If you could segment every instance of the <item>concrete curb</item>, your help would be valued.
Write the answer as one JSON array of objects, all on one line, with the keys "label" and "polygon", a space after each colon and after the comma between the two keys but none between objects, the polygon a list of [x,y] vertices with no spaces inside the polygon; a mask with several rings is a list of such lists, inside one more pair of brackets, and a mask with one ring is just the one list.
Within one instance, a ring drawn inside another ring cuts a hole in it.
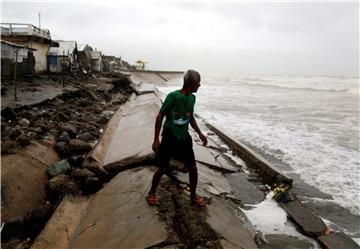
[{"label": "concrete curb", "polygon": [[246,160],[251,165],[249,166],[254,167],[260,171],[258,172],[263,178],[265,182],[271,185],[274,183],[278,182],[279,179],[282,179],[282,182],[292,185],[293,179],[288,176],[284,173],[279,170],[276,166],[272,165],[265,159],[261,156],[240,142],[230,137],[230,136],[213,125],[206,122],[207,127],[214,132],[236,153],[242,158]]}]

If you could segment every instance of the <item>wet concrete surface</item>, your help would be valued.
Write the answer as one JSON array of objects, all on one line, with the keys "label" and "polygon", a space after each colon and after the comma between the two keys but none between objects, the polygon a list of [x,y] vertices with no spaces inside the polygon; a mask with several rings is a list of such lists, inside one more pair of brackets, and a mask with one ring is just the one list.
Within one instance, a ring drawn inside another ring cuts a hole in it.
[{"label": "wet concrete surface", "polygon": [[254,184],[250,183],[247,179],[247,174],[240,172],[241,173],[227,174],[226,177],[229,182],[231,186],[233,191],[232,196],[236,199],[240,200],[243,205],[253,205],[259,203],[264,200],[265,196],[264,192],[258,189]]},{"label": "wet concrete surface", "polygon": [[[54,83],[48,83],[42,82],[41,85],[38,83],[18,82],[17,96],[17,100],[15,102],[14,95],[14,88],[12,84],[7,84],[7,94],[1,97],[1,104],[2,108],[8,106],[13,107],[27,105],[32,105],[41,102],[45,100],[54,98],[64,92],[69,91],[74,91],[78,89],[72,86],[61,86],[63,85],[58,83],[52,82]],[[43,85],[46,84],[46,87]]]}]

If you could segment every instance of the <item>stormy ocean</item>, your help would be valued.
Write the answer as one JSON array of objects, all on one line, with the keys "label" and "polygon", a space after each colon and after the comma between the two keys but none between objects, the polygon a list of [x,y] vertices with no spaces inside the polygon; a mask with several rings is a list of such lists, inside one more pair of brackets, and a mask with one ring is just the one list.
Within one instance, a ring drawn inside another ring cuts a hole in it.
[{"label": "stormy ocean", "polygon": [[[336,222],[341,229],[356,238],[360,237],[358,232],[360,217],[360,178],[359,149],[359,78],[312,76],[244,76],[204,75],[197,96],[195,110],[204,120],[221,128],[231,135],[277,164],[281,165],[281,169],[297,179],[303,187],[303,199],[311,204],[328,223]],[[182,79],[168,83],[166,87],[159,87],[160,92],[165,94],[181,87]],[[333,209],[338,211],[337,215],[349,217],[339,223],[336,217],[332,220]]]}]

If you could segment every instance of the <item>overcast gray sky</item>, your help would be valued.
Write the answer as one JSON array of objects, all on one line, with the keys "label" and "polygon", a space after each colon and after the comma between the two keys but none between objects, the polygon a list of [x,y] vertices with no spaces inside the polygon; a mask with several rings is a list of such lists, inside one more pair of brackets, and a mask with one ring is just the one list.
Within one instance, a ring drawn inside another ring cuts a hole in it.
[{"label": "overcast gray sky", "polygon": [[140,57],[149,61],[148,69],[184,70],[192,67],[206,73],[220,74],[263,74],[330,75],[359,76],[359,2],[342,3],[330,2],[297,2],[279,1],[275,2],[211,1],[103,1],[35,1],[6,1],[2,3],[2,22],[30,23],[38,26],[38,12],[41,12],[41,27],[50,29],[53,39],[76,40],[79,44],[86,43],[108,55],[121,56],[132,64]]}]

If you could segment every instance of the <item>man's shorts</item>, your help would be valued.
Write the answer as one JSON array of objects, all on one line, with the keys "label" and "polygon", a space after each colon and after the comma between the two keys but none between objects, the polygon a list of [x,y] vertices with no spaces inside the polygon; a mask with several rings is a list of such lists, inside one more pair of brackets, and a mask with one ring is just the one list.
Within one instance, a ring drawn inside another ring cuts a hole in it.
[{"label": "man's shorts", "polygon": [[162,137],[159,154],[158,152],[157,156],[157,160],[160,167],[165,168],[169,168],[169,163],[171,158],[181,162],[187,167],[192,167],[196,165],[194,153],[193,148],[193,144],[192,139],[190,135],[187,136],[185,140],[179,140],[172,134],[164,131]]}]

